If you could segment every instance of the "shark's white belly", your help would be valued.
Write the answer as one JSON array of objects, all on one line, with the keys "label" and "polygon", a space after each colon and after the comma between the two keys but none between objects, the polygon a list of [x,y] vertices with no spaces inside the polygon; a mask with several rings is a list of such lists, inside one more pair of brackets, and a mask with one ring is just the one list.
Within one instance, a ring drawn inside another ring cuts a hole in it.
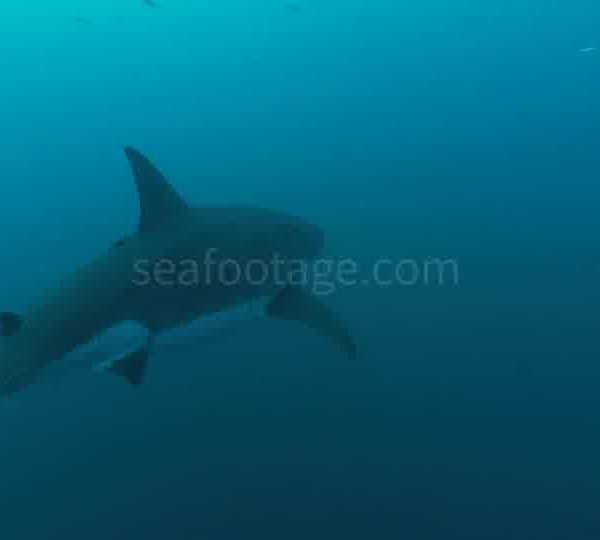
[{"label": "shark's white belly", "polygon": [[231,309],[201,317],[153,336],[146,327],[135,321],[124,321],[108,329],[89,342],[77,348],[62,359],[48,368],[46,375],[53,377],[78,369],[91,369],[95,371],[105,371],[135,351],[150,344],[150,359],[161,358],[175,353],[180,354],[194,353],[209,341],[225,335],[265,316],[265,309],[271,297],[262,297],[252,302],[237,306]]},{"label": "shark's white belly", "polygon": [[266,307],[269,301],[269,297],[263,297],[250,303],[240,305],[230,309],[199,318],[190,322],[160,333],[154,337],[151,353],[151,357],[161,357],[176,352],[192,352],[210,340],[228,335],[232,331],[242,328],[249,323],[264,318]]}]

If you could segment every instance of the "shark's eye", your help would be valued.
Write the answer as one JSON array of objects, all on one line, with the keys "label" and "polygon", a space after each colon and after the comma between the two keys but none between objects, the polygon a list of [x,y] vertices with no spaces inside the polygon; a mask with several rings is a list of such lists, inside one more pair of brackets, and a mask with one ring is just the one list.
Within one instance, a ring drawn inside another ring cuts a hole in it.
[{"label": "shark's eye", "polygon": [[297,226],[289,225],[284,228],[284,236],[288,241],[292,242],[296,242],[302,240],[304,236],[303,231]]},{"label": "shark's eye", "polygon": [[249,242],[252,252],[254,256],[261,256],[269,253],[276,247],[276,243],[274,235],[270,232],[260,232],[252,234]]},{"label": "shark's eye", "polygon": [[305,231],[297,225],[286,225],[281,230],[279,242],[280,248],[285,249],[297,250],[302,248],[306,243],[307,240]]}]

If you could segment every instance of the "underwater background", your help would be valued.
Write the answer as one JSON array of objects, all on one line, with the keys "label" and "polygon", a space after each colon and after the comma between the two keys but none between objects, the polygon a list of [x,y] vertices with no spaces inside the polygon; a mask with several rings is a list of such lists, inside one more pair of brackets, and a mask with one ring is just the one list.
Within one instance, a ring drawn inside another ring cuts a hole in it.
[{"label": "underwater background", "polygon": [[598,331],[600,195],[600,50],[600,4],[589,1],[542,1],[223,0],[126,0],[2,0],[0,7],[0,229],[1,260],[0,309],[20,312],[68,273],[135,228],[140,210],[122,146],[132,144],[149,155],[187,199],[200,205],[247,204],[287,210],[320,224],[327,233],[327,254],[353,258],[366,268],[378,259],[449,257],[460,264],[460,282],[444,286],[358,286],[342,288],[326,300],[345,317],[362,349],[360,361],[350,362],[321,340],[297,326],[264,322],[228,339],[210,343],[194,357],[152,364],[145,386],[135,391],[107,376],[74,377],[0,402],[0,535],[5,539],[205,538],[210,539],[600,539],[600,335]]}]

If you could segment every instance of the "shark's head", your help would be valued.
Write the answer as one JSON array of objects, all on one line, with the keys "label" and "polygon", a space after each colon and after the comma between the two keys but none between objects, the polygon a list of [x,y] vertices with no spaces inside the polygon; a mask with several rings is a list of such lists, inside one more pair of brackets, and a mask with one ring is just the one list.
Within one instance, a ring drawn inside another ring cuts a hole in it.
[{"label": "shark's head", "polygon": [[325,235],[323,230],[317,225],[291,215],[281,214],[275,227],[274,235],[276,244],[280,245],[280,251],[291,257],[295,256],[302,259],[311,260],[317,258],[323,251],[325,244]]},{"label": "shark's head", "polygon": [[248,255],[258,258],[269,258],[278,257],[286,261],[309,261],[318,257],[324,248],[325,238],[323,230],[318,226],[293,215],[281,212],[260,209],[248,212],[249,216],[238,217],[240,230],[245,231],[248,236]]}]

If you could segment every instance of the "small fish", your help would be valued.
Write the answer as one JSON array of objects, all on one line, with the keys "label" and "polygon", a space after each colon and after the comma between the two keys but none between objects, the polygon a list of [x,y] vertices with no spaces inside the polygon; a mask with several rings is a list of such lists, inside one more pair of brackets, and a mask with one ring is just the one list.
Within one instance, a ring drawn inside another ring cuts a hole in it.
[{"label": "small fish", "polygon": [[257,66],[261,63],[259,58],[255,56],[251,55],[248,55],[244,57],[245,61],[249,63],[249,64],[253,66]]},{"label": "small fish", "polygon": [[598,49],[595,47],[585,47],[587,48],[581,48],[578,52],[586,54],[594,52]]},{"label": "small fish", "polygon": [[143,0],[143,4],[148,7],[153,8],[159,7],[155,0]]},{"label": "small fish", "polygon": [[292,1],[285,4],[285,8],[291,13],[295,14],[299,14],[301,11],[301,4],[298,2]]},{"label": "small fish", "polygon": [[84,25],[88,25],[88,26],[92,24],[92,20],[88,18],[79,16],[74,18],[74,21],[79,24]]}]

